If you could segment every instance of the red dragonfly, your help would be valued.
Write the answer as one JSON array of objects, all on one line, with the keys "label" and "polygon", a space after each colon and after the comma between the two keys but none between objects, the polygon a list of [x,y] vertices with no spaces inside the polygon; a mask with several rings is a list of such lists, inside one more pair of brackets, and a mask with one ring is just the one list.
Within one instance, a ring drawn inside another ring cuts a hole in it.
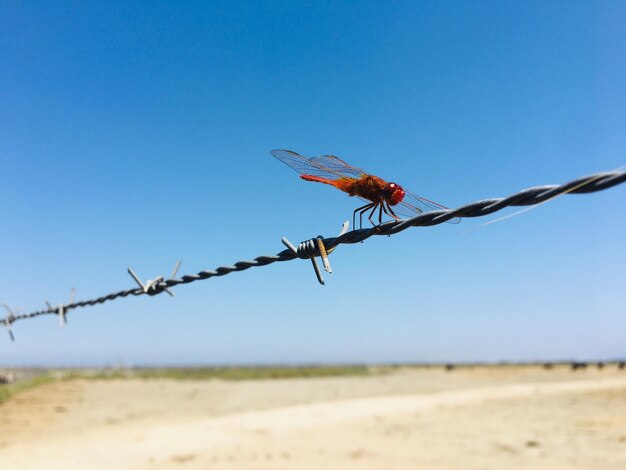
[{"label": "red dragonfly", "polygon": [[[378,223],[382,223],[383,212],[394,219],[399,220],[399,215],[410,217],[429,211],[447,209],[446,207],[417,195],[392,182],[387,182],[381,178],[367,173],[360,169],[352,166],[335,156],[325,155],[308,158],[288,150],[271,150],[272,155],[302,175],[301,178],[306,181],[319,182],[333,186],[347,193],[351,196],[356,196],[368,203],[353,211],[353,228],[355,224],[355,218],[358,211],[361,227],[363,214],[369,210],[368,220],[374,225],[372,218],[378,209]],[[460,219],[451,219],[451,223],[458,223]]]}]

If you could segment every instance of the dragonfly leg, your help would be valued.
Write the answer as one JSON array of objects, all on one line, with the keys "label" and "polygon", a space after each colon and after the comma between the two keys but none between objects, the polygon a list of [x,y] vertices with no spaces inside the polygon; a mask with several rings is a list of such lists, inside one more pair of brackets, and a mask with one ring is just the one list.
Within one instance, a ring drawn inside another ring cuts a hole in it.
[{"label": "dragonfly leg", "polygon": [[385,212],[396,220],[398,220],[400,219],[395,213],[389,204],[385,202],[385,206],[386,206]]},{"label": "dragonfly leg", "polygon": [[358,208],[353,211],[353,225],[352,223],[353,229],[357,228],[355,226],[355,221],[356,213],[361,210],[365,209],[369,207],[369,204],[367,204]]},{"label": "dragonfly leg", "polygon": [[360,218],[359,216],[360,222],[359,228],[362,228],[362,216],[364,212],[371,208],[374,203],[372,202],[356,209],[353,213],[353,229],[357,229],[355,227],[355,217],[357,212],[359,212]]},{"label": "dragonfly leg", "polygon": [[379,225],[383,224],[382,223],[382,215],[383,211],[384,203],[379,203],[379,218],[378,216]]},{"label": "dragonfly leg", "polygon": [[369,213],[368,218],[368,219],[373,226],[375,226],[374,222],[372,221],[372,217],[374,214],[380,203],[380,202],[378,203],[372,203],[373,207],[372,211]]}]

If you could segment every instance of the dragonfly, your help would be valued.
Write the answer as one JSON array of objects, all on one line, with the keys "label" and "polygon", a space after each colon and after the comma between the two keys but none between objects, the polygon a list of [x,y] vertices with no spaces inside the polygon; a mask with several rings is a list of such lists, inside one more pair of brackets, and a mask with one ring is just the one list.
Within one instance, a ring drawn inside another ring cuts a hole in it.
[{"label": "dragonfly", "polygon": [[[309,158],[289,150],[278,149],[270,151],[273,156],[300,174],[300,178],[306,181],[317,182],[333,186],[346,193],[351,197],[356,196],[367,203],[353,211],[353,227],[355,227],[355,220],[358,212],[360,225],[362,229],[362,219],[364,214],[369,211],[367,218],[373,226],[377,226],[372,219],[378,209],[378,225],[382,224],[383,218],[383,213],[395,220],[400,220],[400,216],[412,217],[428,211],[447,209],[447,207],[417,195],[405,189],[397,183],[388,182],[381,178],[354,167],[334,155],[323,155]],[[455,218],[449,222],[458,223],[461,218]]]}]

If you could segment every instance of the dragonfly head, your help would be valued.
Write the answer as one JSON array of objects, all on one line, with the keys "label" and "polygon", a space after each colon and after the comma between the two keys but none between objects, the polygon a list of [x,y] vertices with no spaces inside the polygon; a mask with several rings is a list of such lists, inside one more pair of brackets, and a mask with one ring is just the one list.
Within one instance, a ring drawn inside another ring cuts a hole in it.
[{"label": "dragonfly head", "polygon": [[386,202],[393,206],[399,203],[404,199],[405,193],[402,187],[395,183],[391,182],[387,183],[383,189],[383,195]]}]

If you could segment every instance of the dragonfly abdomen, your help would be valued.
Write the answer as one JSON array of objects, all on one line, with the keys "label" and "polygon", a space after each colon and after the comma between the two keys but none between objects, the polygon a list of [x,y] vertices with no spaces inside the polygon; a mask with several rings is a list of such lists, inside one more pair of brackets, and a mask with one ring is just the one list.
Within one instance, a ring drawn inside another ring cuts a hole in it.
[{"label": "dragonfly abdomen", "polygon": [[351,186],[353,185],[354,181],[347,178],[343,178],[331,179],[312,175],[305,174],[301,175],[301,179],[307,181],[318,182],[330,185],[350,194],[350,196],[355,195],[351,193]]},{"label": "dragonfly abdomen", "polygon": [[382,190],[385,186],[386,182],[378,177],[371,175],[365,175],[358,178],[349,178],[343,177],[335,179],[326,178],[314,175],[305,174],[300,177],[306,181],[318,182],[333,186],[347,193],[351,196],[357,196],[375,202],[382,201]]}]

